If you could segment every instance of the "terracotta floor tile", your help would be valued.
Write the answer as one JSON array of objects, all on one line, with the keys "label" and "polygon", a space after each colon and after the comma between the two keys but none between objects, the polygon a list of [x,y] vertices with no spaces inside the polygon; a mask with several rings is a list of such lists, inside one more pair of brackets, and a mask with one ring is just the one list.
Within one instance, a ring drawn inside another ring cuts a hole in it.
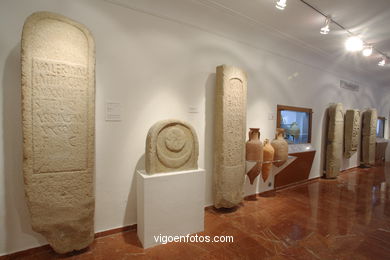
[{"label": "terracotta floor tile", "polygon": [[30,255],[26,254],[17,256],[0,257],[2,259],[73,259],[82,260],[131,259],[182,259],[186,260],[195,259],[263,259],[274,260],[297,259],[338,259],[343,260],[390,259],[390,185],[384,190],[382,189],[386,174],[390,173],[390,163],[385,166],[366,169],[353,169],[347,171],[334,180],[320,180],[257,196],[245,200],[236,208],[232,210],[218,210],[210,207],[205,210],[205,230],[197,235],[226,235],[233,236],[235,242],[229,243],[169,243],[144,250],[134,230],[98,238],[90,248],[80,252],[60,256],[51,250],[42,250]]}]

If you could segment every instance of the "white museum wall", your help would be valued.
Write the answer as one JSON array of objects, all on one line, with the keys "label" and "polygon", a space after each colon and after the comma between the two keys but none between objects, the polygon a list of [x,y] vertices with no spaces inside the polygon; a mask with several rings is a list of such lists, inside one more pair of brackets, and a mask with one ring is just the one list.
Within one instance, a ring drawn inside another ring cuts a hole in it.
[{"label": "white museum wall", "polygon": [[[45,239],[31,230],[28,213],[24,198],[22,168],[21,96],[20,81],[20,40],[23,22],[32,12],[43,10],[57,12],[84,24],[91,30],[96,42],[96,197],[95,230],[99,232],[136,223],[136,207],[135,172],[144,167],[144,149],[147,131],[156,121],[169,118],[185,120],[192,124],[197,132],[199,140],[199,167],[206,169],[206,205],[212,205],[213,114],[215,75],[215,66],[222,64],[229,64],[241,67],[248,75],[247,127],[260,127],[262,140],[274,137],[277,104],[313,108],[312,143],[317,151],[310,178],[318,177],[321,173],[324,118],[324,112],[330,102],[342,102],[345,108],[363,109],[369,107],[378,108],[378,115],[388,117],[390,90],[376,85],[368,78],[361,77],[358,72],[349,70],[338,63],[327,60],[322,54],[283,38],[274,32],[264,30],[261,34],[253,34],[254,28],[245,24],[242,20],[187,0],[148,1],[124,0],[132,9],[101,0],[64,1],[56,0],[2,0],[0,4],[0,82],[1,86],[0,113],[1,120],[0,181],[0,255],[46,244]],[[105,122],[105,102],[121,102],[122,108],[122,122]],[[339,88],[339,79],[354,81],[361,86],[359,93]],[[350,160],[344,160],[344,169],[358,166],[358,156],[354,155]]]}]

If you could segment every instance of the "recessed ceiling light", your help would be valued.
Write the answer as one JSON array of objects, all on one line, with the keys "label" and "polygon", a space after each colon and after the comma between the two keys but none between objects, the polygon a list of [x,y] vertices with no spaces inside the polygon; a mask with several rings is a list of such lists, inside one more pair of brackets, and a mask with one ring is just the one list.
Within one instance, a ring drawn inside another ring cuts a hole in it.
[{"label": "recessed ceiling light", "polygon": [[327,17],[325,21],[324,26],[321,28],[320,33],[325,35],[329,33],[330,31],[330,27],[329,27],[331,22],[331,18],[329,17]]},{"label": "recessed ceiling light", "polygon": [[345,48],[346,46],[347,51],[353,52],[360,51],[363,49],[363,42],[359,37],[355,36],[352,36],[348,38],[345,43]]},{"label": "recessed ceiling light", "polygon": [[275,7],[278,9],[283,10],[284,10],[287,4],[287,2],[286,4],[287,0],[278,0],[276,3]]},{"label": "recessed ceiling light", "polygon": [[365,46],[364,47],[364,48],[362,52],[363,56],[367,56],[365,57],[371,56],[373,51],[373,47],[371,45],[367,45]]}]

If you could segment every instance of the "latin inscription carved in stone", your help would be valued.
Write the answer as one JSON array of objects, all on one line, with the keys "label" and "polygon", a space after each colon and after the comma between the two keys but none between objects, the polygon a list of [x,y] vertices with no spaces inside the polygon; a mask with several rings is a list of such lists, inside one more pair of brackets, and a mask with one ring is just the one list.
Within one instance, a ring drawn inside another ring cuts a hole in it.
[{"label": "latin inscription carved in stone", "polygon": [[94,215],[95,197],[94,193],[95,129],[95,46],[93,37],[85,26],[58,14],[47,12],[37,12],[28,17],[24,24],[21,45],[23,145],[23,164],[24,188],[33,230],[43,235],[54,250],[58,253],[65,253],[85,248],[94,241]]},{"label": "latin inscription carved in stone", "polygon": [[87,75],[87,70],[85,66],[69,64],[62,62],[34,58],[32,78],[33,81],[32,108],[33,115],[34,173],[56,172],[69,171],[78,171],[87,169],[87,148],[86,144],[87,134]]}]

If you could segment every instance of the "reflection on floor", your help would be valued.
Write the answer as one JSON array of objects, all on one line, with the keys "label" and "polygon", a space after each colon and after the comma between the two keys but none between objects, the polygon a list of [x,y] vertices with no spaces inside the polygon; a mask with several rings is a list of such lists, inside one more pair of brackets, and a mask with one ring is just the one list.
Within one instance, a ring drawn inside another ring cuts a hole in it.
[{"label": "reflection on floor", "polygon": [[141,247],[134,230],[96,239],[95,243],[87,251],[62,257],[57,255],[50,250],[23,257],[23,259],[47,259],[60,258],[83,259],[233,259],[390,259],[390,163],[386,166],[368,169],[355,169],[345,172],[336,180],[320,180],[270,194],[256,197],[256,201],[248,198],[237,210],[228,212],[220,212],[213,209],[207,209],[205,217],[205,231],[201,235],[234,235],[234,243],[171,243],[144,250]]}]

